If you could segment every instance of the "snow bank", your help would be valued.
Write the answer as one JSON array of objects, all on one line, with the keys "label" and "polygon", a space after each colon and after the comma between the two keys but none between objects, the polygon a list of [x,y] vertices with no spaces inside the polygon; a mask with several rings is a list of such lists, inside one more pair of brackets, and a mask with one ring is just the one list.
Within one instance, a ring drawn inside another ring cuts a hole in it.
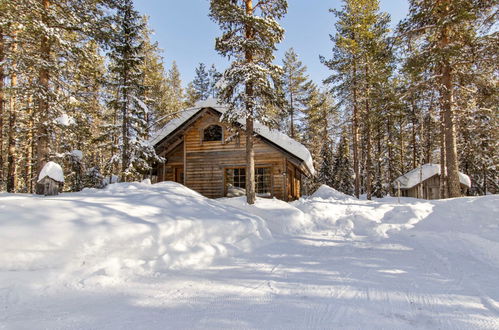
[{"label": "snow bank", "polygon": [[352,200],[355,198],[354,197],[347,195],[336,190],[326,185],[322,185],[309,197],[314,198],[330,199],[337,200]]},{"label": "snow bank", "polygon": [[80,193],[64,194],[54,198],[39,198],[28,195],[18,195],[4,194],[0,200],[0,278],[11,275],[13,282],[19,274],[30,273],[33,280],[52,281],[62,280],[71,283],[114,283],[138,274],[152,274],[169,269],[200,268],[210,264],[217,258],[247,251],[272,238],[262,219],[235,208],[204,197],[180,184],[166,182],[152,185],[144,183],[127,183],[113,184],[102,190],[88,189]]},{"label": "snow bank", "polygon": [[277,199],[257,198],[254,205],[247,204],[245,196],[234,198],[223,198],[218,200],[226,205],[230,205],[242,210],[263,218],[273,235],[299,234],[312,231],[314,228],[314,224],[311,220],[310,217],[292,205],[286,202]]},{"label": "snow bank", "polygon": [[430,203],[408,204],[401,205],[393,203],[385,203],[359,200],[351,196],[346,195],[323,184],[313,195],[301,199],[291,204],[308,215],[313,222],[317,230],[329,231],[330,235],[336,236],[349,237],[364,236],[369,239],[380,239],[389,237],[391,233],[411,228],[417,223],[427,217],[433,207]]},{"label": "snow bank", "polygon": [[434,206],[433,210],[423,222],[419,223],[415,226],[419,239],[426,241],[431,241],[431,245],[448,252],[457,253],[463,256],[471,256],[486,263],[492,263],[499,267],[499,195],[492,195],[480,197],[468,197],[431,201]]},{"label": "snow bank", "polygon": [[38,182],[48,176],[50,178],[56,181],[60,182],[64,182],[64,176],[62,168],[60,165],[54,162],[50,161],[45,164],[40,173],[38,178]]}]

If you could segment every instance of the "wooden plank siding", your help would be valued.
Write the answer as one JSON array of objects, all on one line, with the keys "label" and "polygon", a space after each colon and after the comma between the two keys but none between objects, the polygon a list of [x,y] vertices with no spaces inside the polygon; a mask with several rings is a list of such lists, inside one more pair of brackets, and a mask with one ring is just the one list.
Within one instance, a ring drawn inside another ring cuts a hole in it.
[{"label": "wooden plank siding", "polygon": [[[158,167],[158,181],[175,180],[174,173],[174,166],[184,165],[184,185],[210,198],[218,198],[226,195],[225,168],[246,168],[245,140],[246,140],[244,131],[238,128],[229,129],[227,125],[219,122],[219,114],[206,108],[201,114],[178,134],[182,134],[183,142],[165,154],[166,162]],[[281,150],[257,135],[254,142],[255,166],[271,168],[271,196],[284,200],[289,200],[299,198],[300,194],[299,190],[302,173],[296,165],[297,160],[292,158]],[[214,123],[223,127],[223,141],[203,141],[203,130]],[[291,172],[295,181],[293,190],[288,193],[286,185]],[[169,143],[167,138],[156,147],[162,150],[166,150],[162,143]],[[236,132],[238,136],[225,141],[229,135],[233,137]]]},{"label": "wooden plank siding", "polygon": [[[440,175],[437,174],[425,180],[411,188],[407,189],[402,189],[401,193],[403,197],[409,197],[427,199],[432,200],[440,198]],[[463,196],[465,195],[468,188],[465,184],[461,184],[461,191]]]}]

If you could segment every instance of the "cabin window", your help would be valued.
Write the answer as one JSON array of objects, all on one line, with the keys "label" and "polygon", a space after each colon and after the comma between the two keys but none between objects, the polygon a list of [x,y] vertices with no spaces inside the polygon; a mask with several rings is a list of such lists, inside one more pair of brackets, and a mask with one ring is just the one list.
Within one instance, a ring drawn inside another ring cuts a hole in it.
[{"label": "cabin window", "polygon": [[270,197],[271,195],[271,169],[267,167],[268,168],[256,168],[255,171],[255,180],[256,184],[255,191],[256,189],[256,194]]},{"label": "cabin window", "polygon": [[[255,190],[257,195],[271,197],[271,168],[267,167],[255,168]],[[231,185],[235,187],[245,189],[246,187],[246,168],[228,168],[225,173],[226,185],[227,186]]]},{"label": "cabin window", "polygon": [[222,127],[218,125],[211,125],[204,129],[203,137],[203,141],[222,141]]},{"label": "cabin window", "polygon": [[246,179],[245,168],[229,168],[231,169],[226,169],[226,186],[232,185],[232,186],[245,189]]}]

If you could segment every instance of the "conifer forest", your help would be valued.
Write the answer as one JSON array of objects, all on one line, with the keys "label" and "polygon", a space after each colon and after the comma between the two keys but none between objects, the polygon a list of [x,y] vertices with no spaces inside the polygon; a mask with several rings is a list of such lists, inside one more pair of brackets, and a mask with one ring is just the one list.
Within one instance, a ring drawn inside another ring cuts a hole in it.
[{"label": "conifer forest", "polygon": [[[0,0],[0,191],[34,194],[39,173],[48,160],[61,164],[65,175],[64,191],[79,191],[86,187],[98,188],[116,180],[129,181],[147,179],[153,164],[162,161],[148,141],[155,131],[200,100],[215,98],[234,109],[223,118],[230,122],[244,117],[248,131],[253,129],[253,120],[279,130],[305,145],[312,154],[317,175],[306,182],[309,190],[324,184],[355,197],[365,194],[368,199],[394,193],[393,180],[425,163],[442,164],[440,194],[442,198],[459,196],[459,171],[471,177],[470,195],[482,195],[499,192],[499,56],[498,5],[496,0],[409,0],[409,14],[390,28],[391,17],[381,10],[378,0],[343,0],[340,8],[330,11],[330,31],[315,31],[324,35],[324,42],[329,44],[330,52],[316,55],[330,76],[323,81],[312,81],[307,72],[307,66],[293,48],[287,50],[282,60],[276,60],[275,53],[286,33],[279,22],[286,14],[288,1],[211,0],[208,15],[221,31],[213,44],[216,51],[231,62],[224,68],[205,62],[192,69],[196,77],[190,82],[183,81],[178,65],[153,40],[148,18],[136,11],[132,0]],[[249,133],[247,143],[251,147],[253,135]]]}]

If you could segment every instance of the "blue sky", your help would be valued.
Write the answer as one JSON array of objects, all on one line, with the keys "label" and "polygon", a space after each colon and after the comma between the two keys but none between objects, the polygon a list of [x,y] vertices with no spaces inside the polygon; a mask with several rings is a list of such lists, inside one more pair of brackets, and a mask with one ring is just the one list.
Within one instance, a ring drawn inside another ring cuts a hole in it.
[{"label": "blue sky", "polygon": [[[195,68],[201,61],[210,66],[213,62],[221,72],[226,66],[228,62],[214,51],[214,39],[221,34],[217,24],[211,21],[208,16],[209,8],[209,0],[134,0],[136,9],[143,14],[150,16],[150,26],[155,32],[154,39],[164,51],[163,56],[168,68],[174,59],[179,66],[184,86],[193,79]],[[307,66],[310,77],[318,83],[329,75],[328,70],[319,62],[319,54],[329,58],[331,52],[332,44],[329,39],[329,34],[334,34],[334,15],[328,12],[329,8],[340,8],[342,2],[338,0],[288,0],[288,13],[281,23],[286,30],[285,41],[278,45],[277,60],[279,64],[285,51],[291,47],[295,49],[303,63]],[[408,9],[407,0],[381,0],[381,9],[391,15],[393,27],[406,16]]]}]

